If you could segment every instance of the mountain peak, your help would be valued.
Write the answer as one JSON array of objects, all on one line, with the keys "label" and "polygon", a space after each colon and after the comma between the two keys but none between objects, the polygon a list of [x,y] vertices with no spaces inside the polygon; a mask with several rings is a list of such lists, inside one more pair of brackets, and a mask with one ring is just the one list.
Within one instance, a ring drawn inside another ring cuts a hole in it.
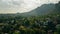
[{"label": "mountain peak", "polygon": [[24,15],[33,16],[41,15],[45,15],[51,12],[55,9],[55,4],[49,3],[51,4],[44,4],[41,6],[29,12],[25,13],[23,13]]}]

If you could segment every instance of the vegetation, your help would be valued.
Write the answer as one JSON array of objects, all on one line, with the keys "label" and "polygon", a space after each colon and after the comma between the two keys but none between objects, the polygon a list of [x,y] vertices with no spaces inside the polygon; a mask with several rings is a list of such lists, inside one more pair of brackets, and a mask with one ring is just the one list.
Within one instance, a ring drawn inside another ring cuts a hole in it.
[{"label": "vegetation", "polygon": [[60,10],[59,5],[60,7],[60,1],[57,5],[56,3],[57,10],[56,11],[58,10],[58,13],[54,13],[42,16],[37,16],[25,17],[19,16],[15,16],[9,15],[11,16],[7,15],[9,16],[2,15],[4,16],[0,16],[0,34],[60,34]]},{"label": "vegetation", "polygon": [[39,17],[41,16],[37,16],[33,17],[35,16],[31,17],[19,17],[21,16],[17,17],[11,17],[5,18],[7,17],[0,18],[0,34],[54,34],[52,33],[57,34],[59,34],[60,32],[60,15],[58,14],[54,14],[56,15],[49,15],[43,16]]}]

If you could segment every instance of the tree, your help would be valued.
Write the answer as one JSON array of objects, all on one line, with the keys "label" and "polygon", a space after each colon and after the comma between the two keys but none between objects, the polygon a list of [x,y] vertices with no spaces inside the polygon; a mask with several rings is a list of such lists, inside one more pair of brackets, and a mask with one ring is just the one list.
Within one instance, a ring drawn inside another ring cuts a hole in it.
[{"label": "tree", "polygon": [[60,24],[58,24],[57,26],[56,24],[57,32],[59,34],[60,34]]}]

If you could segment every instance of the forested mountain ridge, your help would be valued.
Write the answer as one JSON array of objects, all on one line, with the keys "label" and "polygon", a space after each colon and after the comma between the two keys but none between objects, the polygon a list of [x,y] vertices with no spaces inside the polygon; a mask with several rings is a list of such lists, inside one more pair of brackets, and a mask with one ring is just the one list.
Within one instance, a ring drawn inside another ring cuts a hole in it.
[{"label": "forested mountain ridge", "polygon": [[26,15],[24,14],[32,16],[40,15],[44,15],[49,13],[54,10],[55,10],[55,5],[53,4],[45,4],[29,12],[23,14]]},{"label": "forested mountain ridge", "polygon": [[55,14],[60,13],[60,2],[55,4],[52,3],[48,4],[44,4],[41,6],[29,12],[23,13],[19,15],[26,16],[34,16],[45,15],[49,14],[53,14],[57,13]]},{"label": "forested mountain ridge", "polygon": [[23,13],[10,14],[0,14],[0,16],[5,16],[3,15],[8,16],[26,16],[24,17],[33,16],[38,16],[43,15],[52,14],[57,13],[55,14],[60,13],[60,2],[55,4],[52,3],[48,4],[44,4],[41,6],[29,12]]}]

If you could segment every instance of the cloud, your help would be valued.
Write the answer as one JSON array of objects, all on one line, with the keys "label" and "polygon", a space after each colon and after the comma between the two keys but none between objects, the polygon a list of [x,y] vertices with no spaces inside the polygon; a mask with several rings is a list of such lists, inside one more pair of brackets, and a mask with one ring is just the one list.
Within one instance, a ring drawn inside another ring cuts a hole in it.
[{"label": "cloud", "polygon": [[0,0],[0,7],[5,7],[3,8],[8,7],[10,7],[8,8],[13,7],[20,6],[21,1],[11,0]]},{"label": "cloud", "polygon": [[39,6],[43,5],[41,4],[53,3],[57,3],[59,1],[60,1],[60,0],[4,0],[0,0],[0,13],[14,13],[18,12],[22,13],[23,12],[27,12],[36,8]]}]

